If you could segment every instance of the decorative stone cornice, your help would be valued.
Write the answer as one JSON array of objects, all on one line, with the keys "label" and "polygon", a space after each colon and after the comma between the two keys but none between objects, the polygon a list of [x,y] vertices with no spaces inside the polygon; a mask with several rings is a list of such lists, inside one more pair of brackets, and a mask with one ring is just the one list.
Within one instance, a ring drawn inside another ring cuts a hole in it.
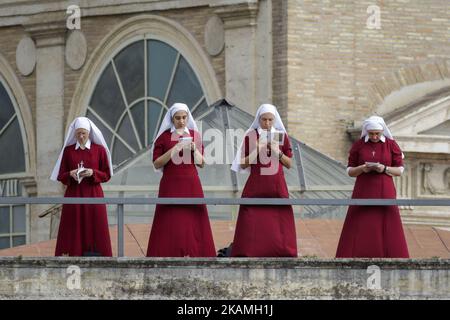
[{"label": "decorative stone cornice", "polygon": [[[447,80],[450,76],[450,60],[446,59],[440,59],[430,63],[426,63],[418,65],[408,66],[401,68],[390,74],[384,76],[373,83],[369,89],[369,107],[376,108],[385,103],[386,98],[394,92],[398,91],[406,87],[421,83],[442,80],[442,81]],[[389,110],[382,110],[383,113],[389,112]]]},{"label": "decorative stone cornice", "polygon": [[354,126],[356,127],[351,127],[347,128],[347,133],[349,136],[352,142],[353,142],[359,139],[361,134],[361,126]]},{"label": "decorative stone cornice", "polygon": [[25,31],[34,39],[36,43],[36,47],[39,48],[64,45],[66,32],[67,31],[65,21],[61,20],[60,21],[32,23],[24,25]]},{"label": "decorative stone cornice", "polygon": [[192,8],[207,7],[216,7],[230,5],[229,6],[256,2],[260,0],[160,0],[156,1],[142,0],[98,0],[80,1],[58,0],[35,1],[23,0],[14,1],[10,0],[3,0],[0,6],[0,27],[25,24],[31,16],[39,17],[39,19],[46,19],[47,16],[58,15],[64,15],[68,6],[75,4],[80,6],[82,17],[88,17],[109,15],[138,14],[145,12],[160,11],[176,9],[176,10]]},{"label": "decorative stone cornice", "polygon": [[450,155],[450,142],[448,136],[426,135],[418,135],[410,136],[396,135],[395,139],[399,145],[403,152],[409,153],[413,152],[417,153],[436,154],[445,154]]},{"label": "decorative stone cornice", "polygon": [[25,189],[26,193],[28,197],[36,197],[37,195],[37,183],[35,178],[33,177],[28,177],[22,180],[21,179],[21,183]]},{"label": "decorative stone cornice", "polygon": [[258,10],[258,2],[249,2],[243,4],[225,5],[217,6],[215,12],[224,22],[225,29],[242,28],[240,27],[254,26],[256,25],[256,21]]}]

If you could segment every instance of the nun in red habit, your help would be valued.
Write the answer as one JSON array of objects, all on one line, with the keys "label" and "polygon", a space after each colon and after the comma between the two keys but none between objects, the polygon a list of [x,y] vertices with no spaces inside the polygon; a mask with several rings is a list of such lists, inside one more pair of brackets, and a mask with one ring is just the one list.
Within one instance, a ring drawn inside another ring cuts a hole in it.
[{"label": "nun in red habit", "polygon": [[[167,111],[153,145],[153,163],[156,170],[163,172],[159,188],[159,197],[200,198],[204,197],[202,186],[197,172],[196,165],[200,167],[204,165],[202,140],[194,120],[187,106],[181,103],[176,103]],[[156,208],[147,250],[147,257],[216,257],[215,248],[206,205],[156,205]]]},{"label": "nun in red habit", "polygon": [[[356,178],[352,198],[365,198],[396,199],[396,191],[393,180],[393,176],[400,176],[403,171],[403,154],[383,119],[377,116],[372,116],[363,122],[361,138],[353,144],[349,154],[348,166],[347,170],[349,175]],[[409,254],[398,207],[394,206],[350,206],[347,213],[337,250],[336,257],[341,258],[347,257],[382,258],[408,258]]]},{"label": "nun in red habit", "polygon": [[[268,104],[263,104],[258,109],[254,120],[247,132],[233,162],[231,169],[237,172],[251,172],[242,193],[242,198],[289,198],[288,190],[283,171],[283,167],[290,168],[291,164],[292,151],[289,139],[285,128],[275,106]],[[297,242],[294,218],[292,206],[258,205],[241,205],[239,211],[231,253],[232,257],[297,257]]]},{"label": "nun in red habit", "polygon": [[[109,180],[113,173],[112,168],[111,155],[101,132],[92,121],[85,117],[78,117],[72,123],[69,128],[64,145],[51,176],[52,180],[61,182],[66,186],[65,197],[104,197],[103,191],[100,184]],[[63,204],[55,252],[55,256],[76,256],[91,255],[112,256],[111,244],[108,226],[106,204]],[[84,171],[77,176],[78,167],[85,167]]]}]

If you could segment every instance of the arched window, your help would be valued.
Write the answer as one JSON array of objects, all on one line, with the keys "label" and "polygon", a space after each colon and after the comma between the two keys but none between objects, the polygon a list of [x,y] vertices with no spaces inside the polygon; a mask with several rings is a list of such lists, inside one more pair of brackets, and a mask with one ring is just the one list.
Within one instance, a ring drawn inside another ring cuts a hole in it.
[{"label": "arched window", "polygon": [[9,90],[0,78],[0,159],[0,175],[7,175],[25,172],[26,170],[25,154],[22,135],[18,116],[14,107],[13,100],[13,96],[9,94]]},{"label": "arched window", "polygon": [[108,144],[111,149],[114,166],[119,165],[132,158],[143,149],[147,149],[152,143],[160,123],[168,108],[175,102],[182,102],[187,104],[195,117],[205,111],[208,105],[201,85],[195,73],[183,55],[170,45],[158,40],[146,39],[134,42],[125,47],[109,61],[98,80],[89,103],[86,116],[92,119],[102,131]]},{"label": "arched window", "polygon": [[[0,76],[0,192],[0,196],[8,196],[7,187],[7,181],[1,178],[6,177],[11,178],[26,171],[26,164],[23,138],[19,120],[19,116],[16,110],[14,97],[5,83]],[[26,243],[26,210],[25,205],[0,205],[0,249],[21,245]]]}]

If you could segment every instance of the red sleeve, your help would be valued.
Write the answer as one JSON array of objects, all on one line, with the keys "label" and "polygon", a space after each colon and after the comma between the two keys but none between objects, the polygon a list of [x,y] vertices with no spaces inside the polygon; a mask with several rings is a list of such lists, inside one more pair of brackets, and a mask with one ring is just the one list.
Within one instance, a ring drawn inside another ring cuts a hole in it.
[{"label": "red sleeve", "polygon": [[355,167],[359,166],[359,150],[360,142],[359,144],[360,139],[353,144],[349,153],[348,164],[347,168],[348,167]]},{"label": "red sleeve", "polygon": [[391,165],[394,167],[399,167],[403,166],[403,161],[402,152],[395,140],[392,140],[391,143],[392,162]]},{"label": "red sleeve", "polygon": [[256,148],[257,135],[255,130],[253,130],[247,134],[244,138],[244,142],[242,146],[241,155],[242,158],[248,157],[250,153],[254,151]]},{"label": "red sleeve", "polygon": [[292,158],[293,154],[292,153],[292,149],[291,145],[290,140],[287,134],[284,134],[284,137],[283,144],[281,147],[281,149],[284,154],[285,155],[290,158]]},{"label": "red sleeve", "polygon": [[59,174],[57,178],[57,180],[68,186],[69,185],[73,182],[75,182],[75,181],[70,175],[70,169],[68,161],[68,157],[67,152],[68,154],[67,147],[63,150],[63,154],[60,166]]},{"label": "red sleeve", "polygon": [[199,133],[195,131],[191,131],[191,136],[193,136],[193,140],[196,146],[196,149],[200,151],[203,156],[204,153],[204,146],[202,142],[202,138],[200,134],[201,133]]},{"label": "red sleeve", "polygon": [[153,162],[165,153],[164,142],[164,136],[165,134],[163,133],[158,137],[154,143],[153,156]]},{"label": "red sleeve", "polygon": [[106,182],[110,179],[110,172],[109,163],[106,151],[103,147],[104,146],[99,145],[98,147],[99,159],[98,169],[93,168],[93,172],[92,181],[95,184]]},{"label": "red sleeve", "polygon": [[244,158],[248,156],[250,154],[249,149],[249,140],[250,140],[248,135],[247,134],[244,138],[244,142],[242,146],[243,150],[241,150],[241,157]]}]

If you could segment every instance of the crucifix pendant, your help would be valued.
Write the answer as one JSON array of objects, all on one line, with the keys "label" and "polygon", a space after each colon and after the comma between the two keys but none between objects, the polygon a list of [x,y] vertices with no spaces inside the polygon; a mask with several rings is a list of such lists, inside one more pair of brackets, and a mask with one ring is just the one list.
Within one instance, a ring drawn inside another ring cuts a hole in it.
[{"label": "crucifix pendant", "polygon": [[375,155],[375,151],[372,151],[372,155],[374,158]]}]

